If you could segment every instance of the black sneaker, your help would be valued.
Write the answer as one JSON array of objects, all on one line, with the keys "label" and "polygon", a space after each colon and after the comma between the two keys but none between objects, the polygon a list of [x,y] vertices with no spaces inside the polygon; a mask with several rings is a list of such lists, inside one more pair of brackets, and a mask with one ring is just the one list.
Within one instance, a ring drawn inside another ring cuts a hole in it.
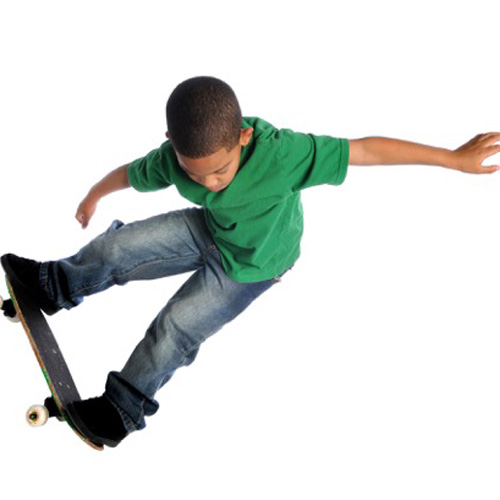
[{"label": "black sneaker", "polygon": [[6,254],[1,257],[1,264],[10,280],[14,283],[14,286],[21,286],[37,305],[48,315],[53,315],[61,309],[53,302],[45,291],[40,287],[40,263],[33,260],[22,258],[12,254]]},{"label": "black sneaker", "polygon": [[96,444],[103,444],[110,447],[115,447],[126,437],[128,433],[124,426],[123,421],[118,411],[107,397],[104,395],[102,396],[69,404],[68,409],[70,417],[83,434]]}]

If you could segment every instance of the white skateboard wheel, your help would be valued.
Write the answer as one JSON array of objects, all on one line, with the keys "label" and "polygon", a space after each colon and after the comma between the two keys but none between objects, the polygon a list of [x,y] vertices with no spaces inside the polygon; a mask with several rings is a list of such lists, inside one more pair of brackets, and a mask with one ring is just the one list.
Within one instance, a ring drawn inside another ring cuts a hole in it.
[{"label": "white skateboard wheel", "polygon": [[32,426],[40,426],[44,425],[47,421],[49,417],[49,411],[45,406],[41,405],[32,405],[28,410],[26,414],[26,418],[28,423]]},{"label": "white skateboard wheel", "polygon": [[20,321],[20,319],[18,315],[17,314],[14,318],[8,317],[6,318],[13,323],[19,323]]}]

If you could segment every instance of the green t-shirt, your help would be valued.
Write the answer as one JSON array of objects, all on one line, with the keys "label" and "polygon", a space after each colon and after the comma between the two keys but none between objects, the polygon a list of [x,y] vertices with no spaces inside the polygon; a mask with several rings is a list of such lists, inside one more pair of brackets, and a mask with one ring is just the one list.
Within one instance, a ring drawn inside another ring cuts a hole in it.
[{"label": "green t-shirt", "polygon": [[242,128],[254,127],[254,132],[251,141],[242,151],[239,170],[230,185],[220,192],[213,192],[192,180],[179,166],[171,142],[167,141],[144,157],[132,162],[128,169],[129,182],[137,191],[154,191],[174,185],[183,197],[205,208],[206,223],[221,254],[224,268],[230,278],[237,282],[247,283],[267,280],[280,274],[293,265],[300,253],[300,242],[303,231],[303,214],[300,195],[301,189],[322,184],[340,185],[346,177],[349,157],[349,140],[294,132],[288,129],[278,129],[260,118],[244,118]]}]

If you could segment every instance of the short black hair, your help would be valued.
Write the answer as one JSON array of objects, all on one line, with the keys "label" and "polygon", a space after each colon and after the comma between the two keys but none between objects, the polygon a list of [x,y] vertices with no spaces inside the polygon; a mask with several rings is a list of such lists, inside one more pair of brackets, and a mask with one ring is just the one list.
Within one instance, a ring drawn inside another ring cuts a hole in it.
[{"label": "short black hair", "polygon": [[179,84],[169,97],[166,108],[167,125],[170,139],[175,151],[189,158],[198,158],[211,155],[223,147],[230,151],[237,145],[240,135],[242,123],[242,113],[235,93],[228,84],[214,77],[198,76],[187,80]]}]

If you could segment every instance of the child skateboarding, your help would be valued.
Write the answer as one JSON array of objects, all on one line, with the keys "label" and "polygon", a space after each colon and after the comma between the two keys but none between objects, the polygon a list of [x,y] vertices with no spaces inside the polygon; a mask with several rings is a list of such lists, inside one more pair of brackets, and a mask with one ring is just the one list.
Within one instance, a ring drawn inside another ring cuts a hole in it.
[{"label": "child skateboarding", "polygon": [[103,395],[75,403],[71,409],[79,427],[95,442],[115,447],[131,432],[145,428],[145,418],[154,415],[160,407],[154,396],[171,378],[177,369],[193,362],[202,343],[241,313],[255,300],[276,284],[299,258],[303,224],[301,193],[303,189],[324,184],[339,186],[346,178],[348,166],[414,164],[435,165],[468,173],[483,174],[496,172],[500,166],[482,166],[485,159],[500,151],[500,133],[480,134],[454,151],[384,137],[371,137],[352,140],[294,132],[288,129],[278,129],[260,118],[243,117],[236,95],[224,81],[210,77],[196,77],[183,82],[175,88],[167,102],[167,140],[145,156],[113,170],[94,186],[78,207],[76,217],[84,229],[88,226],[100,200],[111,193],[130,188],[146,193],[175,186],[181,195],[198,207],[163,214],[130,224],[114,221],[107,231],[93,240],[72,257],[48,262],[38,262],[8,254],[0,258],[6,273],[24,286],[33,301],[48,315],[78,306],[87,296],[137,280],[149,280],[190,272],[189,278],[154,319],[121,371],[109,373]]}]

